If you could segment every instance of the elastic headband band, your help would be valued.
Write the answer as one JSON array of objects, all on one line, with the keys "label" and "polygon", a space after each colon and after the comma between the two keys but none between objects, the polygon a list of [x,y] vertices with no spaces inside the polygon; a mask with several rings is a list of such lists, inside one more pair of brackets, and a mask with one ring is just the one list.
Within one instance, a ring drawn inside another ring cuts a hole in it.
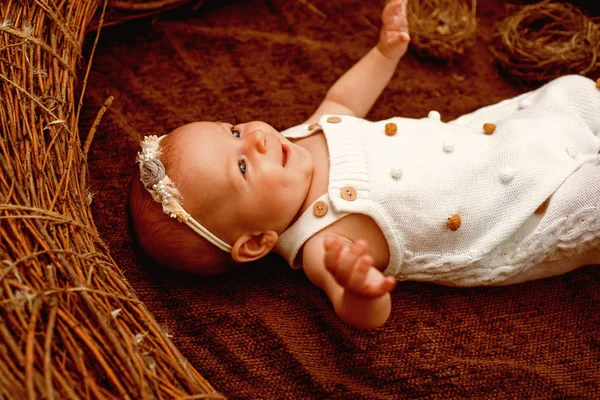
[{"label": "elastic headband band", "polygon": [[162,204],[163,212],[170,216],[185,224],[198,234],[220,249],[230,253],[232,248],[229,244],[220,239],[204,227],[189,214],[182,206],[183,198],[173,182],[166,174],[164,164],[157,158],[162,154],[159,148],[159,143],[166,135],[159,138],[155,135],[145,136],[141,143],[142,151],[137,153],[137,160],[140,170],[140,179],[147,191],[151,194],[154,201]]}]

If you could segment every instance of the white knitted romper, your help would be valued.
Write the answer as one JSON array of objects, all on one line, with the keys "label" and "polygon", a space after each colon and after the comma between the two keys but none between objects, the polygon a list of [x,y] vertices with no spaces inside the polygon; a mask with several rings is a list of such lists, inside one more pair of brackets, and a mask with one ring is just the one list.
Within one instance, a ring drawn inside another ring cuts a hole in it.
[{"label": "white knitted romper", "polygon": [[[377,122],[346,116],[323,116],[315,128],[300,124],[281,133],[290,138],[304,137],[322,129],[328,146],[330,167],[328,192],[316,201],[326,201],[329,207],[325,216],[316,216],[310,207],[279,239],[276,250],[292,265],[299,251],[308,238],[349,213],[361,213],[369,216],[378,224],[388,243],[390,258],[384,273],[400,280],[414,280],[461,286],[510,284],[564,273],[579,266],[574,260],[585,251],[600,247],[600,92],[592,80],[579,76],[566,76],[555,80],[536,90],[465,115],[449,123],[441,122],[436,111],[422,119],[393,118]],[[462,223],[456,231],[449,228],[448,217],[457,214]],[[485,134],[482,127],[484,123],[496,124],[494,134]],[[397,133],[390,136],[384,132],[388,123],[396,124]],[[356,192],[353,198],[343,195],[349,190]],[[548,206],[542,213],[538,209],[543,203]]]}]

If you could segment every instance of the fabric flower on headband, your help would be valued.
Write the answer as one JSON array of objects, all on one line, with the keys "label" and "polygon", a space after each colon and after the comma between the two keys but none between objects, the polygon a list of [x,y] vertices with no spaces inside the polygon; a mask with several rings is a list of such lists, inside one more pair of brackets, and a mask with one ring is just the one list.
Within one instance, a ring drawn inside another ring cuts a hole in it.
[{"label": "fabric flower on headband", "polygon": [[151,195],[154,201],[161,204],[163,212],[171,217],[176,219],[180,222],[184,223],[201,236],[222,250],[227,252],[231,252],[232,247],[228,244],[213,234],[193,218],[182,206],[183,200],[182,196],[172,180],[166,174],[165,167],[158,157],[162,154],[159,147],[160,142],[166,135],[159,138],[155,135],[145,136],[141,144],[142,151],[138,152],[137,156],[137,160],[140,170],[140,179],[146,189]]}]

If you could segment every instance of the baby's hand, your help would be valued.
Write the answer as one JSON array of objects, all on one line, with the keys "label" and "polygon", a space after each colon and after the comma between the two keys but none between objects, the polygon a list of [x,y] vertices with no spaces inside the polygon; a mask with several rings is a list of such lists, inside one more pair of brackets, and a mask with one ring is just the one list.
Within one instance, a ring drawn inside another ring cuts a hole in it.
[{"label": "baby's hand", "polygon": [[377,45],[379,49],[387,58],[398,59],[404,55],[407,49],[410,40],[407,17],[406,7],[408,0],[389,0],[384,7],[382,14],[382,24],[379,41]]},{"label": "baby's hand", "polygon": [[361,240],[357,241],[349,247],[336,238],[329,237],[324,240],[325,254],[325,267],[332,275],[338,284],[355,295],[372,298],[379,297],[391,291],[396,286],[396,280],[391,277],[386,277],[378,270],[373,265],[373,261],[372,257],[366,254],[368,247],[367,243]]}]

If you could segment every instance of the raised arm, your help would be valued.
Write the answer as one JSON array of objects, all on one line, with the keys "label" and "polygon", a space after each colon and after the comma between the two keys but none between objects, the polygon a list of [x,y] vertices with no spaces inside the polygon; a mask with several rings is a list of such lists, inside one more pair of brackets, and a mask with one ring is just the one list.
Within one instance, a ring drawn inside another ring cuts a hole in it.
[{"label": "raised arm", "polygon": [[306,122],[311,123],[318,121],[323,114],[334,114],[353,115],[359,117],[365,117],[393,75],[399,61],[406,52],[410,39],[408,31],[408,25],[406,17],[406,4],[408,0],[392,0],[387,2],[382,12],[382,24],[378,43],[352,67],[338,79],[328,91],[326,97],[314,113]]},{"label": "raised arm", "polygon": [[333,305],[336,313],[343,321],[360,329],[372,329],[383,325],[389,317],[391,309],[391,297],[389,292],[396,286],[396,280],[391,277],[386,277],[373,266],[373,259],[367,254],[368,248],[367,243],[360,240],[355,243],[348,239],[330,234],[322,234],[314,235],[304,246],[303,253],[303,267],[306,274],[311,281],[325,291]]}]

